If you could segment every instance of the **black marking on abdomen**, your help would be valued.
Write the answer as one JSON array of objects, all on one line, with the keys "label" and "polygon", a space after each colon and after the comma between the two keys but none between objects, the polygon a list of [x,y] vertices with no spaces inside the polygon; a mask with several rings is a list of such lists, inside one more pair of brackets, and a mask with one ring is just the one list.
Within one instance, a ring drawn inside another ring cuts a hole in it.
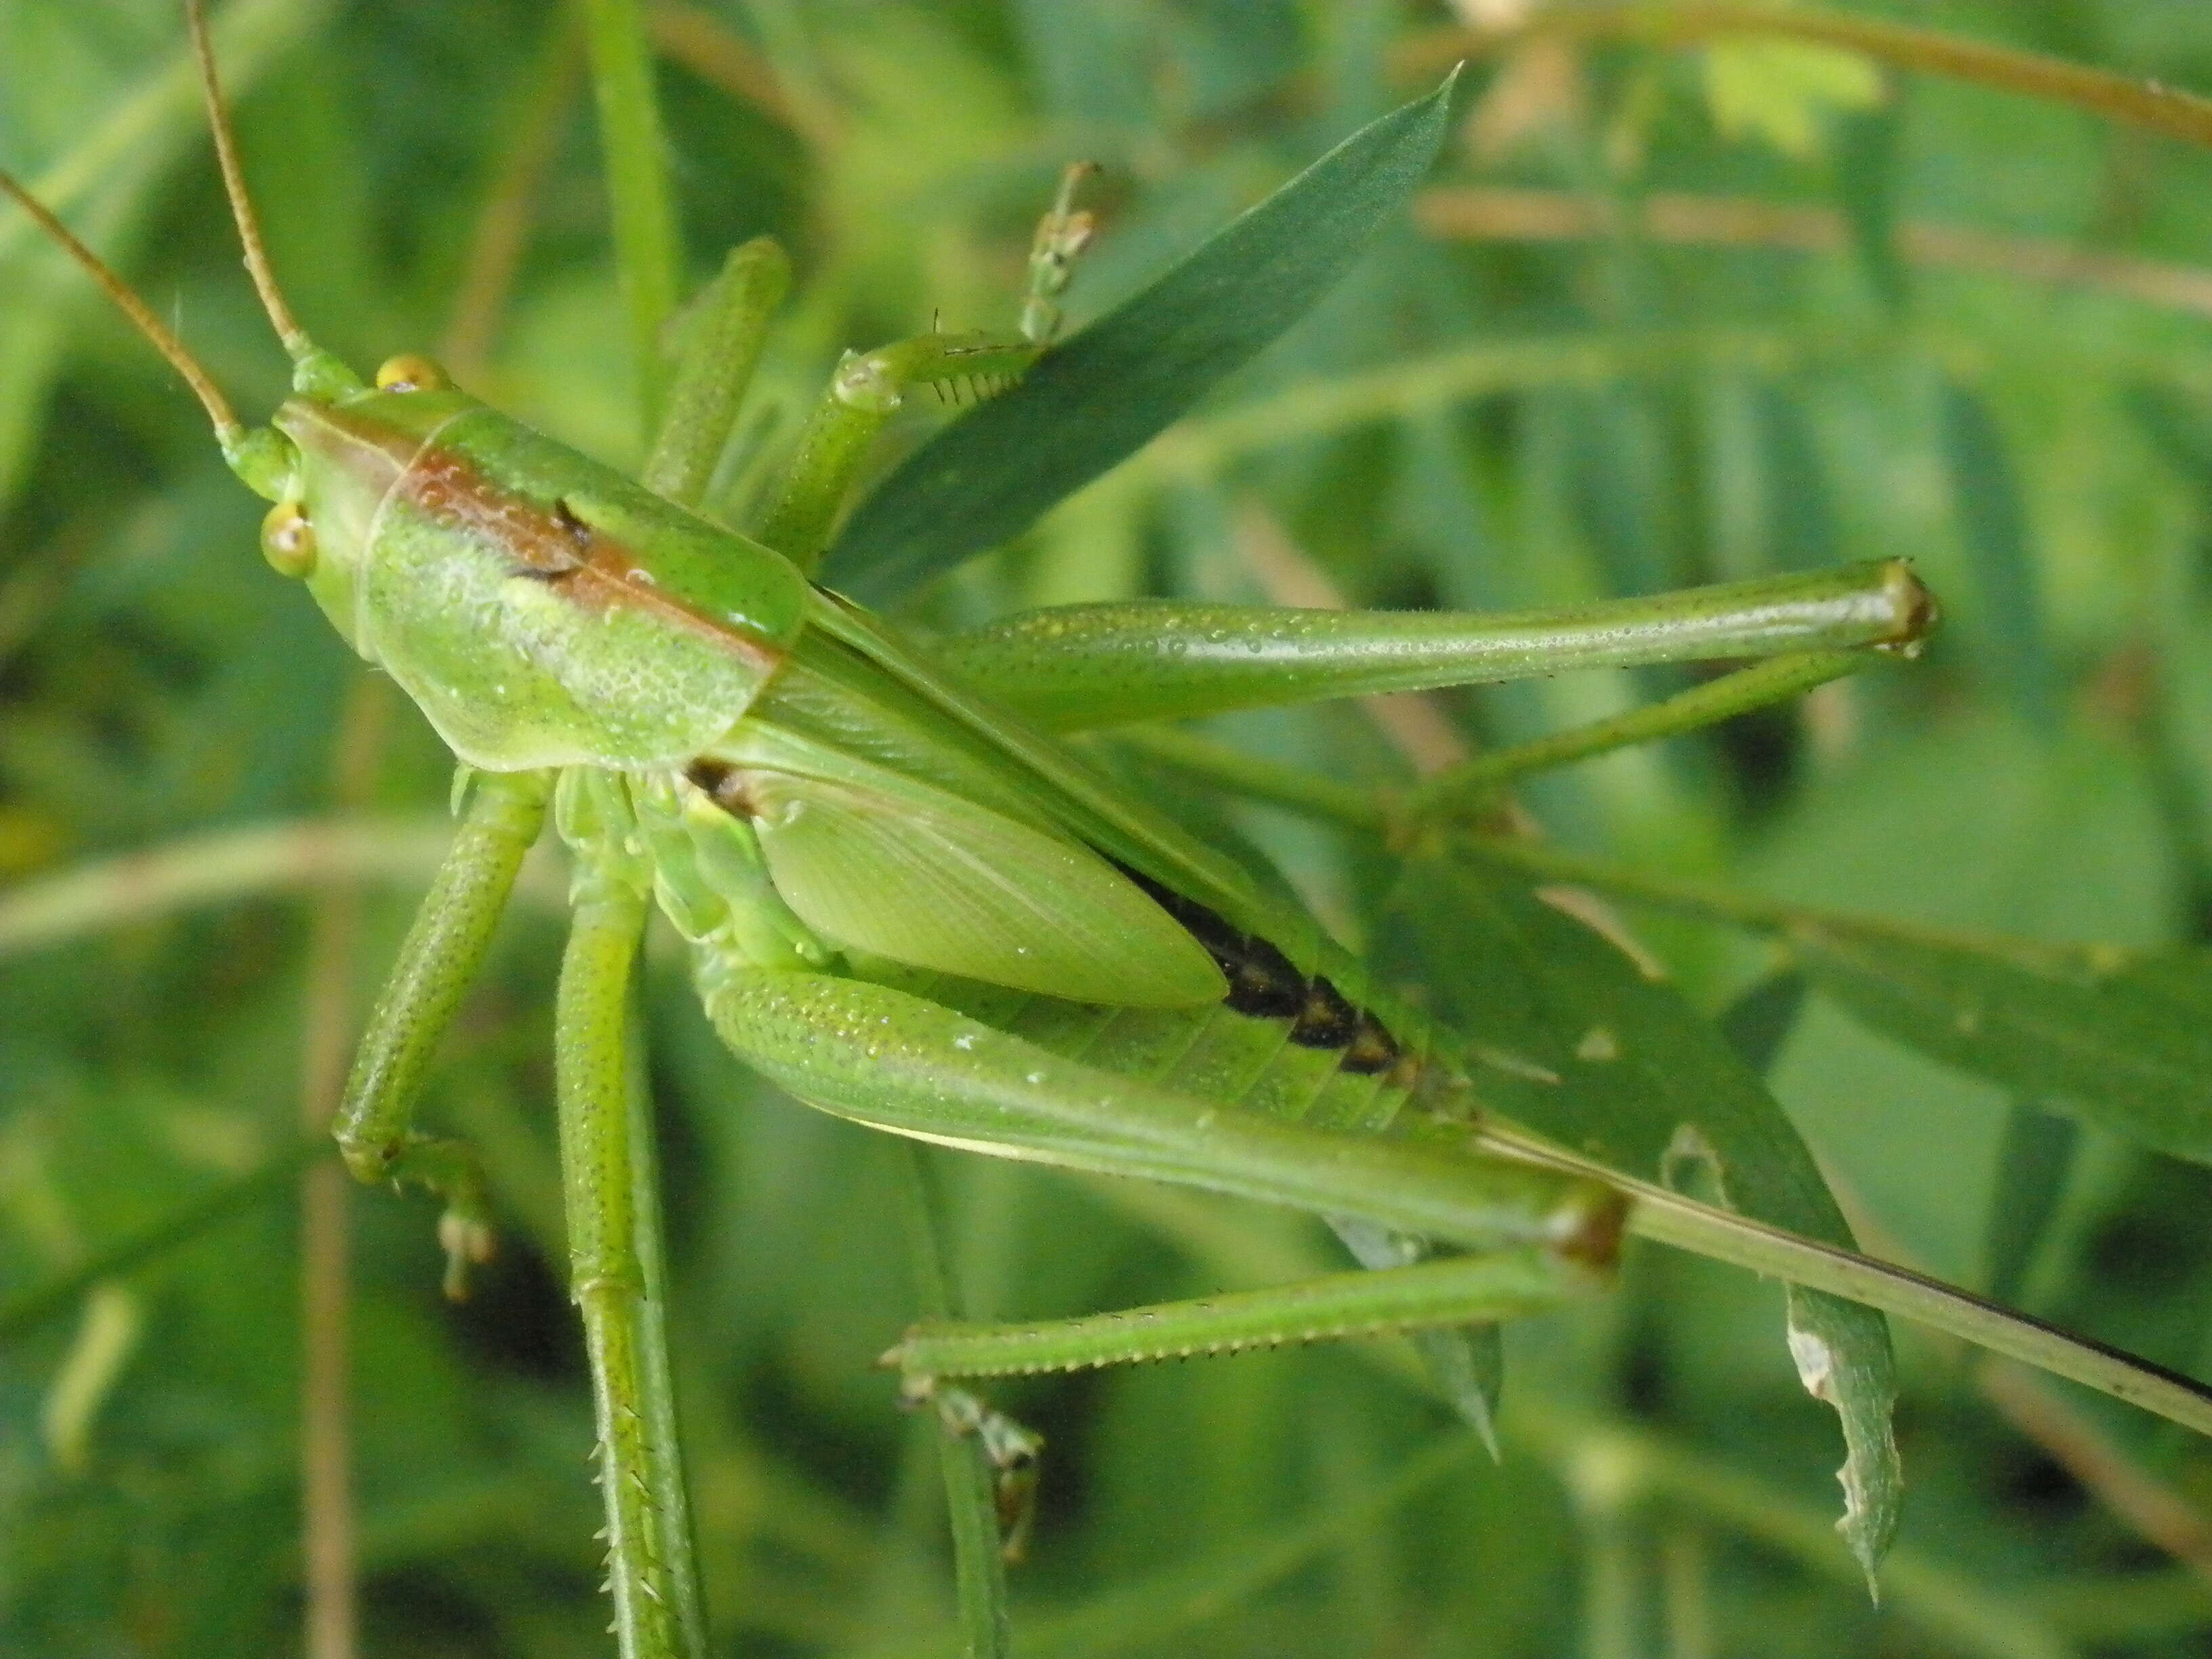
[{"label": "black marking on abdomen", "polygon": [[1331,1049],[1347,1049],[1358,1032],[1360,1011],[1354,1007],[1327,978],[1316,975],[1310,982],[1303,1005],[1289,1035],[1291,1042],[1303,1047]]},{"label": "black marking on abdomen", "polygon": [[1283,954],[1263,939],[1238,937],[1242,949],[1225,963],[1217,956],[1231,984],[1225,1004],[1234,1012],[1259,1018],[1297,1018],[1308,1004],[1308,988],[1302,975]]},{"label": "black marking on abdomen", "polygon": [[1404,1048],[1372,1012],[1356,1006],[1326,976],[1304,977],[1276,945],[1261,937],[1243,933],[1212,909],[1117,861],[1116,866],[1208,951],[1230,984],[1224,1005],[1232,1012],[1255,1018],[1290,1020],[1289,1041],[1307,1048],[1340,1050],[1339,1069],[1362,1076],[1389,1071],[1405,1057]]},{"label": "black marking on abdomen", "polygon": [[1340,1060],[1340,1069],[1359,1074],[1378,1073],[1389,1069],[1402,1055],[1401,1046],[1370,1011],[1359,1010],[1358,1031]]}]

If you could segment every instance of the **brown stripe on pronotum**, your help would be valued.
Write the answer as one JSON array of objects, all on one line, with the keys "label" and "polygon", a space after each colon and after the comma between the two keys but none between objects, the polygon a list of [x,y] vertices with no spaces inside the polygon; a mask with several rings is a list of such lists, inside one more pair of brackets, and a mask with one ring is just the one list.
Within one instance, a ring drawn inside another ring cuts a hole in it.
[{"label": "brown stripe on pronotum", "polygon": [[766,673],[781,665],[787,653],[747,629],[699,611],[659,586],[630,547],[587,521],[568,499],[557,499],[548,507],[496,484],[465,454],[440,443],[434,432],[427,441],[400,438],[392,428],[343,409],[319,405],[315,417],[392,456],[401,468],[392,487],[395,495],[421,513],[491,545],[513,560],[515,572],[556,586],[564,599],[592,611],[626,609],[644,611],[706,636]]}]

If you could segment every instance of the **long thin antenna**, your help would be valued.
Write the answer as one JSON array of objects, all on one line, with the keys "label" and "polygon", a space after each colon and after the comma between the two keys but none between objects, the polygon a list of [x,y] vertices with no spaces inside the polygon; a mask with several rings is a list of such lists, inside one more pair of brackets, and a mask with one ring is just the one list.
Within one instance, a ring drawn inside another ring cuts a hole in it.
[{"label": "long thin antenna", "polygon": [[187,21],[226,193],[243,249],[245,263],[264,310],[285,349],[296,364],[314,355],[317,349],[290,310],[277,283],[243,177],[230,120],[225,109],[202,0],[186,0]]},{"label": "long thin antenna", "polygon": [[0,170],[0,188],[76,260],[179,373],[205,409],[227,453],[236,448],[246,433],[228,400],[198,362],[123,280],[12,176]]}]

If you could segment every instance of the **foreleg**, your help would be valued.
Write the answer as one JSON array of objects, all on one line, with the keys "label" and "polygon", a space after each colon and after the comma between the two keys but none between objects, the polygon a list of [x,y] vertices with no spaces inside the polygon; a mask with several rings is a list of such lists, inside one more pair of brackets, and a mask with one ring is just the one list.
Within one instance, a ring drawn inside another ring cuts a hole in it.
[{"label": "foreleg", "polygon": [[447,1292],[459,1296],[466,1265],[489,1254],[490,1231],[481,1170],[474,1152],[461,1142],[422,1136],[412,1127],[413,1109],[441,1038],[483,962],[522,860],[542,829],[551,782],[550,773],[477,774],[470,781],[468,804],[454,840],[414,920],[368,1024],[334,1121],[334,1133],[347,1166],[363,1182],[417,1180],[443,1198],[447,1206],[439,1230],[448,1259]]}]

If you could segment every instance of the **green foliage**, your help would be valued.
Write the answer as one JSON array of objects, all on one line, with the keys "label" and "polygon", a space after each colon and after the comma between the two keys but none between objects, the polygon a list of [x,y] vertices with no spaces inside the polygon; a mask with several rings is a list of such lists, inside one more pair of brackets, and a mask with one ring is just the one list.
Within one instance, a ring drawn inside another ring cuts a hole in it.
[{"label": "green foliage", "polygon": [[1360,130],[1114,313],[1044,359],[1018,386],[940,434],[867,496],[824,566],[824,580],[878,602],[1026,530],[1042,512],[1133,453],[1300,319],[1340,279],[1431,170],[1445,134],[1456,74],[1431,95]]},{"label": "green foliage", "polygon": [[[1764,1085],[1720,1031],[1696,1018],[1652,961],[1638,962],[1587,924],[1463,860],[1440,856],[1408,862],[1382,918],[1388,963],[1402,945],[1404,977],[1432,988],[1440,1018],[1505,1060],[1485,1075],[1486,1092],[1501,1111],[1627,1174],[1710,1193],[1731,1208],[1821,1241],[1852,1248],[1856,1241],[1803,1143]],[[1838,1410],[1849,1452],[1841,1476],[1848,1501],[1842,1531],[1870,1576],[1895,1530],[1903,1485],[1889,1423],[1897,1389],[1888,1333],[1880,1315],[1826,1294],[1793,1286],[1784,1295],[1790,1351],[1809,1389]]]},{"label": "green foliage", "polygon": [[[1480,859],[1409,863],[1371,836],[1217,798],[1176,801],[1208,833],[1261,847],[1332,925],[1468,1034],[1530,1063],[1497,1103],[1648,1176],[2016,1297],[2029,1310],[2184,1370],[2201,1369],[2208,1294],[2204,896],[2212,891],[2212,449],[2203,277],[2112,260],[2038,261],[2047,242],[2144,260],[2196,258],[2212,231],[2212,158],[2050,104],[1917,78],[1875,112],[1862,63],[1753,43],[1480,59],[1462,79],[1437,183],[1558,191],[1617,228],[1583,240],[1450,235],[1437,198],[1385,213],[1437,144],[1443,106],[1370,130],[1387,188],[1352,192],[1334,216],[1281,220],[1262,207],[1231,234],[1322,242],[1270,289],[1191,297],[1236,213],[1419,87],[1394,79],[1396,8],[989,3],[713,6],[661,15],[667,137],[692,286],[765,231],[795,251],[788,306],[724,471],[740,514],[784,458],[837,352],[909,332],[1010,319],[1030,228],[1062,164],[1105,162],[1104,225],[1070,298],[1081,318],[1108,314],[1081,352],[931,441],[932,416],[901,416],[908,454],[839,553],[883,578],[945,574],[913,602],[919,623],[958,628],[1018,605],[1159,592],[1235,602],[1309,592],[1316,570],[1355,604],[1549,604],[1908,552],[1952,613],[1912,667],[1828,688],[1808,704],[1540,778],[1520,805],[1607,890],[1668,982]],[[410,832],[443,805],[446,768],[427,730],[379,689],[253,551],[253,504],[222,473],[195,407],[14,216],[0,217],[0,1643],[10,1654],[289,1651],[299,1595],[295,1229],[288,1192],[314,951],[295,892],[314,871],[369,883],[337,988],[357,1017],[430,865]],[[1899,1328],[1901,1538],[1877,1610],[1832,1531],[1833,1419],[1806,1398],[1776,1328],[1780,1298],[1747,1277],[1638,1248],[1615,1297],[1509,1331],[1500,1461],[1431,1399],[1401,1343],[1150,1367],[992,1390],[1048,1435],[1032,1559],[1012,1576],[1024,1652],[2193,1652],[2212,1626],[2212,1595],[1996,1413],[1947,1352]],[[747,1079],[716,1042],[664,951],[650,1006],[702,1562],[720,1627],[749,1651],[953,1652],[932,1430],[870,1364],[915,1314],[905,1155]],[[581,81],[541,84],[562,58],[549,8],[499,2],[455,9],[243,0],[220,33],[242,142],[295,302],[320,336],[358,361],[456,332],[466,383],[572,442],[635,460],[629,326],[608,254],[604,191]],[[421,1201],[355,1194],[351,1413],[368,1651],[550,1656],[601,1651],[590,1434],[572,1315],[544,1068],[560,876],[528,870],[427,1118],[484,1149],[505,1235],[475,1299],[440,1297],[429,1212]],[[120,0],[0,7],[0,156],[115,257],[249,411],[282,384],[238,270],[163,9]],[[1063,1315],[1332,1272],[1333,1243],[1296,1217],[1177,1192],[929,1155],[968,1310],[994,1319]],[[1911,20],[2135,78],[2212,88],[2212,27],[2199,7],[1948,3]],[[1794,1291],[1789,1316],[1847,1362],[1830,1377],[1860,1480],[1863,1559],[1896,1499],[1881,1462],[1890,1382],[1880,1322]],[[1607,671],[1437,701],[1449,732],[1500,746],[1681,689],[1662,671]],[[1411,769],[1358,709],[1237,716],[1215,735],[1381,798]],[[2134,1473],[2187,1501],[2212,1492],[2212,1451],[2087,1395],[2061,1399]],[[1682,241],[1645,196],[1748,197],[1833,219],[1808,254],[1785,236]],[[335,809],[375,827],[329,847],[297,837],[206,883],[222,836]],[[469,313],[511,206],[526,228],[484,349]],[[1765,1083],[1692,1011],[1764,1020]],[[1202,410],[1134,462],[1104,471],[1254,358]],[[1915,227],[2004,234],[1960,259]],[[2045,1104],[2079,1118],[2071,1137],[2037,1128]]]}]

